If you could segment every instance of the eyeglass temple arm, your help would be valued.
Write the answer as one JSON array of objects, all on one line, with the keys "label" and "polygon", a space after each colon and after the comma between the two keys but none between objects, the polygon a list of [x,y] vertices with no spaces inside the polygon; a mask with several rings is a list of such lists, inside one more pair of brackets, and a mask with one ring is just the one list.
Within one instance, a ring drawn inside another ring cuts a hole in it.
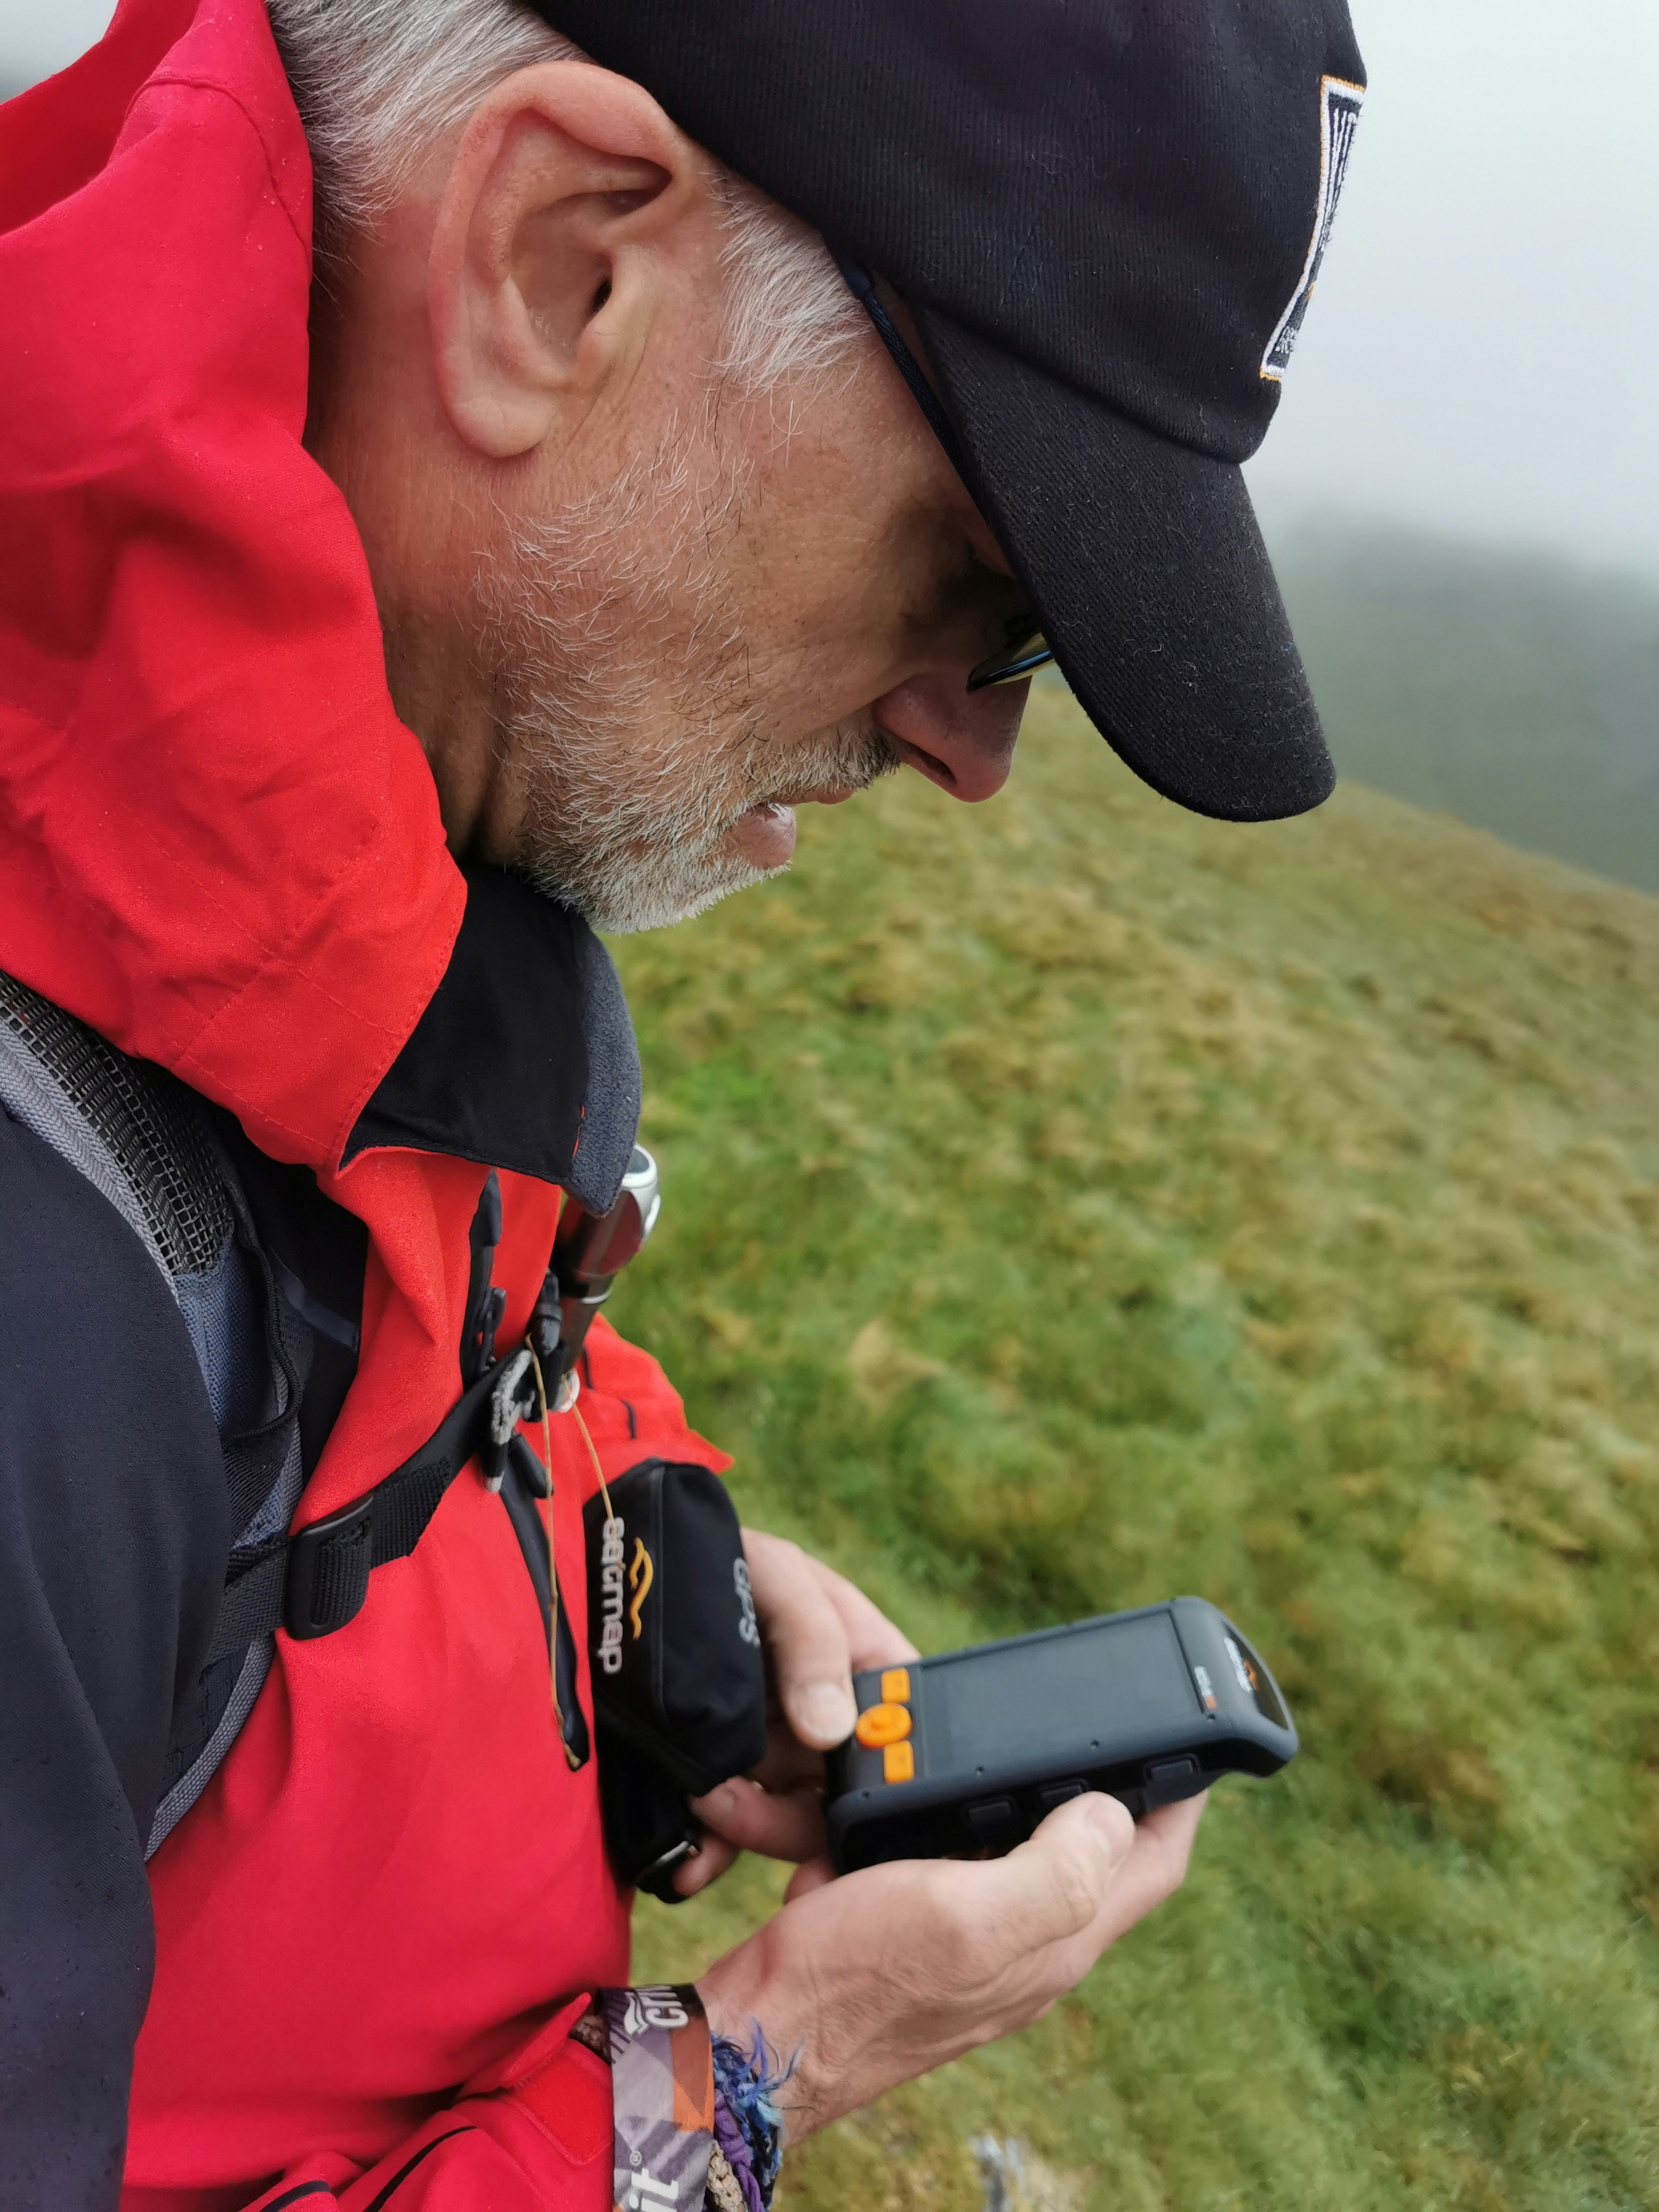
[{"label": "eyeglass temple arm", "polygon": [[[959,477],[968,480],[963,448],[933,386],[881,301],[873,273],[865,265],[830,248],[839,272],[863,307]],[[1026,637],[1036,648],[1022,654],[1008,647],[978,665],[969,674],[967,687],[970,693],[1025,676],[1053,659],[1052,653],[1038,633],[1035,617]]]},{"label": "eyeglass temple arm", "polygon": [[963,453],[957,434],[933,387],[881,300],[873,275],[865,265],[837,253],[833,254],[842,277],[864,308],[933,430],[959,475],[965,475]]}]

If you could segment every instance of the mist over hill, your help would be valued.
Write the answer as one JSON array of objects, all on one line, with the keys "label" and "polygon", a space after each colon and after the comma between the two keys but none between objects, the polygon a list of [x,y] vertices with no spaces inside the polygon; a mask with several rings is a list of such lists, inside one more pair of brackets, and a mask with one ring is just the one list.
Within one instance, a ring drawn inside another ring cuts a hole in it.
[{"label": "mist over hill", "polygon": [[1274,559],[1340,774],[1637,887],[1659,892],[1659,590],[1638,579],[1590,570],[1540,555],[1510,553],[1381,526],[1304,523],[1274,534]]}]

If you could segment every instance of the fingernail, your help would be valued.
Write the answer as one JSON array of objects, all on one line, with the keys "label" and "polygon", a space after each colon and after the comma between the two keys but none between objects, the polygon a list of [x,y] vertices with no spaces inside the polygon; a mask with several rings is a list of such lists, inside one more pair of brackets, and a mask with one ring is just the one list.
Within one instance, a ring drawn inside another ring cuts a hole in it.
[{"label": "fingernail", "polygon": [[812,1738],[828,1745],[842,1742],[852,1731],[857,1715],[850,1692],[839,1684],[823,1683],[805,1686],[798,1701],[802,1723]]}]

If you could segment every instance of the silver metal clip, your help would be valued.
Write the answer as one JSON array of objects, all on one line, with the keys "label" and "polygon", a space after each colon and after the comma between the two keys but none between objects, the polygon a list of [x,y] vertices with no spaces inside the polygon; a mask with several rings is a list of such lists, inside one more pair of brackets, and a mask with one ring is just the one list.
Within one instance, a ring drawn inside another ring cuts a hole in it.
[{"label": "silver metal clip", "polygon": [[519,1403],[519,1390],[531,1368],[532,1354],[528,1347],[522,1347],[507,1358],[489,1393],[489,1449],[484,1455],[484,1486],[494,1494],[500,1492],[505,1475],[507,1449],[525,1411]]}]

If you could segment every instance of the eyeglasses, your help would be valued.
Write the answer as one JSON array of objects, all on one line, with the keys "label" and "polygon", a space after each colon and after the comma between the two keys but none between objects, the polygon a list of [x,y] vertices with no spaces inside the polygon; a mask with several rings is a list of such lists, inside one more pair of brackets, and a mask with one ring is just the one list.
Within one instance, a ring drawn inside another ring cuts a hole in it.
[{"label": "eyeglasses", "polygon": [[[957,472],[966,482],[969,475],[959,440],[932,385],[880,299],[873,275],[865,265],[837,254],[834,256],[841,275],[861,305]],[[1002,648],[975,665],[968,678],[967,689],[970,694],[1004,683],[1022,680],[1054,659],[1034,611],[1011,618]]]}]

